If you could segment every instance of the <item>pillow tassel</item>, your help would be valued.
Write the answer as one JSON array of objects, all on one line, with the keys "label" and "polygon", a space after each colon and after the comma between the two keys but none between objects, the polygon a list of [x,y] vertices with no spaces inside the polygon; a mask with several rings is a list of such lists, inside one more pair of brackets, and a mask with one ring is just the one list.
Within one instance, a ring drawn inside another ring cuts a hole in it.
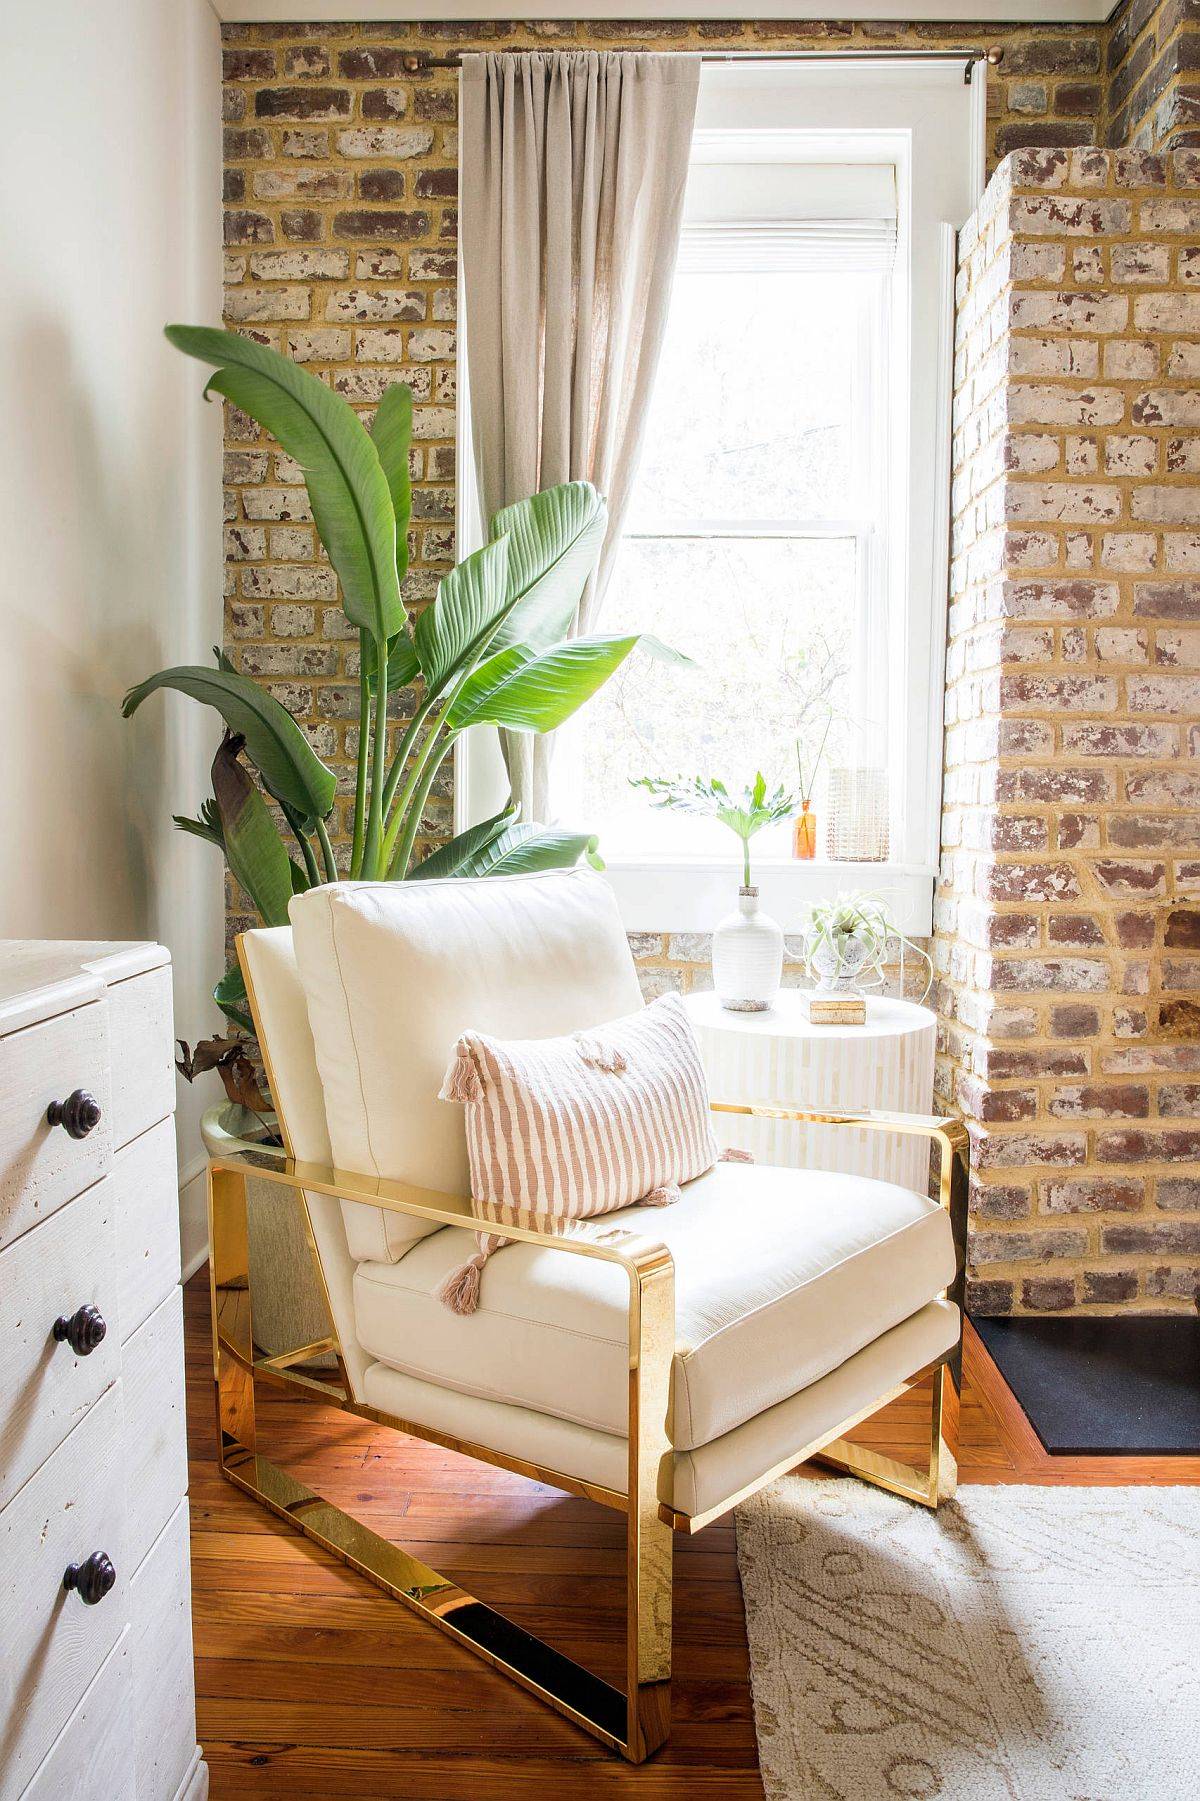
[{"label": "pillow tassel", "polygon": [[756,1160],[752,1152],[734,1147],[729,1147],[722,1150],[717,1161],[735,1163],[754,1164]]},{"label": "pillow tassel", "polygon": [[640,1204],[655,1207],[662,1207],[674,1204],[681,1198],[681,1191],[678,1184],[670,1182],[655,1187],[648,1193]]},{"label": "pillow tassel", "polygon": [[627,1059],[625,1053],[612,1043],[591,1035],[581,1035],[576,1038],[577,1053],[585,1064],[607,1073],[622,1074],[627,1068]]},{"label": "pillow tassel", "polygon": [[438,1298],[455,1313],[464,1316],[472,1315],[477,1309],[480,1297],[481,1271],[491,1253],[485,1250],[477,1253],[448,1276],[438,1292]]},{"label": "pillow tassel", "polygon": [[484,1099],[483,1085],[476,1060],[470,1048],[464,1041],[460,1041],[445,1075],[438,1098],[449,1102],[478,1103]]}]

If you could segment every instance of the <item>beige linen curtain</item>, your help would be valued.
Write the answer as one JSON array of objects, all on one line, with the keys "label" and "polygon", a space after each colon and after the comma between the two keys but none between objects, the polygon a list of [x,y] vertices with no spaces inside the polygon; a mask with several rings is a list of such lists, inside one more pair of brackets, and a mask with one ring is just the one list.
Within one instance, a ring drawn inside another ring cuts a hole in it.
[{"label": "beige linen curtain", "polygon": [[[590,479],[609,501],[610,525],[598,572],[583,597],[576,630],[595,628],[629,496],[662,336],[678,243],[699,77],[699,58],[683,54],[536,53],[468,55],[462,63],[460,197],[466,362],[476,478],[483,523],[503,506],[567,479]],[[547,739],[505,733],[504,752],[512,787],[526,821],[548,818],[550,745]]]}]

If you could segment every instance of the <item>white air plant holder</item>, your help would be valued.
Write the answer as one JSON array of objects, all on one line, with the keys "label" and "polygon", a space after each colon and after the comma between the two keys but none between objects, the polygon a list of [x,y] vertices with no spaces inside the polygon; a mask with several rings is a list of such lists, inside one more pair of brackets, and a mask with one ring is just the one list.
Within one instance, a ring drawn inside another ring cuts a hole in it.
[{"label": "white air plant holder", "polygon": [[734,1011],[754,1012],[769,1010],[779,991],[782,975],[784,942],[782,929],[776,921],[760,910],[758,886],[741,886],[737,910],[724,918],[714,930],[712,944],[713,986],[724,1008]]},{"label": "white air plant holder", "polygon": [[852,934],[835,939],[819,941],[809,949],[807,960],[809,971],[815,982],[815,993],[858,995],[862,978],[872,973],[870,967],[871,946],[865,938]]},{"label": "white air plant holder", "polygon": [[932,984],[933,970],[929,955],[896,925],[882,900],[869,894],[838,895],[833,901],[817,903],[813,908],[804,944],[805,970],[814,983],[814,993],[825,996],[844,995],[862,996],[864,990],[879,990],[884,986],[886,957],[891,944],[899,945],[901,988],[904,984],[903,952],[907,949],[925,966],[926,982],[919,1001],[924,1001]]}]

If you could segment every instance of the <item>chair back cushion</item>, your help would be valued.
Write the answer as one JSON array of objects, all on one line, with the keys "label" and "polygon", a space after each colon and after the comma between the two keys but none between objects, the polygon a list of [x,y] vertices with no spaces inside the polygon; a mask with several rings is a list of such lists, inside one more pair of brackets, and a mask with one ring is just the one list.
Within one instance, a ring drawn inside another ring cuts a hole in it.
[{"label": "chair back cushion", "polygon": [[[611,889],[602,877],[584,869],[537,875],[404,883],[341,883],[318,887],[294,898],[290,908],[296,956],[305,990],[334,1161],[340,1167],[465,1197],[471,1187],[461,1108],[437,1098],[449,1057],[460,1034],[471,1029],[506,1038],[548,1037],[588,1029],[633,1011],[642,1004],[636,973]],[[396,1260],[431,1227],[374,1209],[377,1218],[368,1243],[347,1216],[351,1254],[358,1259]]]}]

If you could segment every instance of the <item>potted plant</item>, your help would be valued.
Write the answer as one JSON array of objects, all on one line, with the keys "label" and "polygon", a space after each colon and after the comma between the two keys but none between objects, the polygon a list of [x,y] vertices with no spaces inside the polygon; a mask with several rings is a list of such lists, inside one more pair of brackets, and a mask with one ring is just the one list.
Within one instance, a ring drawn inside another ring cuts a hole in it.
[{"label": "potted plant", "polygon": [[[221,395],[258,421],[301,466],[318,533],[339,581],[341,604],[360,641],[359,730],[350,844],[339,866],[331,829],[337,782],[287,708],[217,651],[216,665],[164,669],[129,690],[122,709],[128,718],[156,691],[170,688],[216,709],[226,726],[212,766],[212,795],[193,818],[177,816],[175,824],[215,845],[264,925],[286,925],[292,894],[348,876],[365,880],[419,880],[551,869],[598,858],[594,835],[521,821],[511,800],[498,814],[419,856],[424,808],[435,779],[460,734],[479,723],[544,734],[564,722],[607,680],[639,641],[640,634],[567,638],[584,586],[594,571],[607,525],[606,502],[587,481],[562,484],[502,510],[492,521],[489,541],[442,578],[434,602],[410,621],[401,593],[408,565],[412,392],[399,382],[384,393],[368,430],[348,402],[293,361],[238,334],[180,324],[165,329],[171,344],[215,368],[204,391]],[[215,1067],[225,1083],[230,1105],[205,1121],[208,1136],[246,1135],[247,1103],[272,1123],[241,1042],[218,1038],[181,1053],[180,1069],[188,1077]],[[265,1315],[255,1318],[264,1343],[285,1337],[284,1314],[294,1322],[308,1256],[298,1241],[263,1253],[272,1270],[291,1264],[294,1290],[281,1300],[278,1330]],[[213,989],[218,1006],[244,1035],[253,1033],[243,980],[235,962]],[[389,702],[402,689],[414,694],[410,715],[395,722],[397,742],[389,744]],[[656,654],[676,655],[643,638]]]},{"label": "potted plant", "polygon": [[863,987],[881,987],[889,940],[894,939],[914,953],[925,965],[928,977],[920,1001],[925,999],[932,984],[932,963],[926,952],[899,929],[882,898],[867,893],[846,893],[812,906],[805,938],[805,966],[819,994],[859,994]]},{"label": "potted plant", "polygon": [[[265,925],[284,924],[292,894],[340,878],[411,880],[543,870],[598,858],[594,835],[519,821],[514,803],[425,855],[416,854],[424,807],[438,772],[462,732],[479,723],[544,734],[564,722],[609,678],[639,641],[657,655],[677,656],[643,634],[567,638],[584,586],[595,568],[607,523],[607,504],[588,482],[568,482],[504,509],[492,521],[490,540],[442,579],[434,602],[410,622],[400,593],[408,565],[412,393],[402,382],[386,390],[369,431],[347,401],[291,360],[236,333],[202,327],[169,326],[170,343],[216,368],[204,392],[221,394],[259,421],[302,466],[317,530],[339,580],[343,610],[360,635],[359,726],[352,840],[341,870],[329,834],[336,780],[287,708],[217,651],[215,668],[191,666],[162,670],[129,690],[122,708],[127,718],[155,691],[171,688],[218,710],[227,727],[212,766],[213,794],[194,818],[176,817],[176,825],[215,844]],[[250,1030],[241,975],[234,964],[213,991],[218,1005],[242,1030]],[[389,698],[402,688],[416,693],[394,748],[389,746]]]},{"label": "potted plant", "polygon": [[792,816],[796,800],[780,784],[769,792],[762,771],[740,794],[732,794],[719,778],[681,777],[676,778],[640,777],[631,784],[648,790],[656,807],[672,808],[716,820],[734,832],[742,845],[742,877],[737,910],[724,918],[714,930],[712,944],[713,983],[723,1008],[739,1011],[767,1011],[778,992],[782,975],[783,935],[778,923],[758,909],[759,889],[751,882],[750,841],[762,828]]}]

